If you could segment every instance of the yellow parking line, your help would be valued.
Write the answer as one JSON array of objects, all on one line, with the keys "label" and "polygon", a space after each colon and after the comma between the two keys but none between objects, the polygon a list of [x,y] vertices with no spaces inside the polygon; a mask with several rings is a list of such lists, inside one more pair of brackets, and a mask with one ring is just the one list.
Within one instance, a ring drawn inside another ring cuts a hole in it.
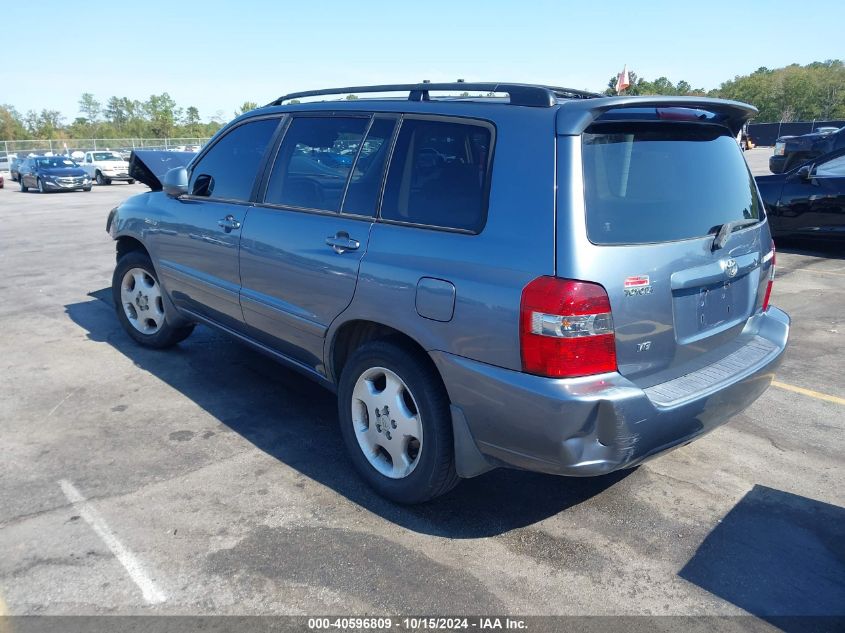
[{"label": "yellow parking line", "polygon": [[800,387],[778,381],[773,381],[771,384],[776,387],[817,399],[845,406],[845,398],[835,396]]}]

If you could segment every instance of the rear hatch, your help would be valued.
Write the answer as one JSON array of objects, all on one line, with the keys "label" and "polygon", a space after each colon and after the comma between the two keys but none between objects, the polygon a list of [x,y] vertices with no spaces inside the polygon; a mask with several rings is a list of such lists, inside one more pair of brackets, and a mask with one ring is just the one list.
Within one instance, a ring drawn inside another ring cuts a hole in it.
[{"label": "rear hatch", "polygon": [[[598,117],[579,138],[584,184],[585,227],[588,241],[581,247],[590,254],[572,259],[572,266],[579,278],[603,284],[609,296],[615,330],[618,371],[643,388],[682,376],[720,361],[740,349],[753,335],[743,331],[750,318],[761,309],[767,285],[772,243],[757,190],[732,130],[690,110],[650,109],[651,116]],[[566,248],[566,236],[558,236],[558,252]],[[571,276],[567,270],[558,270],[558,276]]]}]

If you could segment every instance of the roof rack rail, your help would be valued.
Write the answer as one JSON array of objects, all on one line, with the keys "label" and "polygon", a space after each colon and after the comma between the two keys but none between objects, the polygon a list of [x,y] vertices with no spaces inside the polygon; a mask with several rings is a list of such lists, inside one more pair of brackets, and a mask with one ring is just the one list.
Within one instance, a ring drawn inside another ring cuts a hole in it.
[{"label": "roof rack rail", "polygon": [[397,84],[348,87],[305,91],[287,94],[271,102],[269,106],[281,105],[285,101],[309,97],[348,94],[391,92],[409,92],[408,101],[430,101],[429,91],[479,91],[487,93],[505,93],[509,95],[511,105],[538,107],[550,107],[556,104],[556,98],[578,99],[593,98],[603,96],[595,93],[567,88],[527,84],[483,82],[461,82],[437,83],[426,82],[413,84]]}]

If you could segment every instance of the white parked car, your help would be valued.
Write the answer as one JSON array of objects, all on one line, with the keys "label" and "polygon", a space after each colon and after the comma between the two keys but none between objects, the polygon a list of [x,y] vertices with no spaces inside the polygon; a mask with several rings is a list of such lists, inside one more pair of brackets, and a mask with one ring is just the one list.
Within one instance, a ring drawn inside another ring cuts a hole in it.
[{"label": "white parked car", "polygon": [[102,151],[92,151],[86,152],[82,163],[82,167],[91,178],[99,185],[108,185],[115,181],[124,181],[130,184],[134,184],[135,180],[131,178],[128,172],[128,162],[118,152],[107,150]]}]

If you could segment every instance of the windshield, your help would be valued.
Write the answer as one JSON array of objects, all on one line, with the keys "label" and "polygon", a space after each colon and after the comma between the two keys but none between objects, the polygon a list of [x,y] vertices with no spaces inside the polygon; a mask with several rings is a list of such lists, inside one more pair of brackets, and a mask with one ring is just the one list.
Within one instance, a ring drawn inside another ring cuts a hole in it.
[{"label": "windshield", "polygon": [[709,124],[664,123],[611,123],[594,125],[582,137],[588,238],[595,244],[632,244],[682,240],[715,234],[724,223],[745,219],[761,219],[761,207],[754,182],[735,139],[727,129]]},{"label": "windshield", "polygon": [[93,161],[121,161],[124,159],[119,155],[114,153],[108,152],[93,152]]},{"label": "windshield", "polygon": [[38,167],[45,168],[58,168],[77,167],[78,165],[71,159],[64,157],[47,157],[43,158],[39,158],[36,162]]}]

